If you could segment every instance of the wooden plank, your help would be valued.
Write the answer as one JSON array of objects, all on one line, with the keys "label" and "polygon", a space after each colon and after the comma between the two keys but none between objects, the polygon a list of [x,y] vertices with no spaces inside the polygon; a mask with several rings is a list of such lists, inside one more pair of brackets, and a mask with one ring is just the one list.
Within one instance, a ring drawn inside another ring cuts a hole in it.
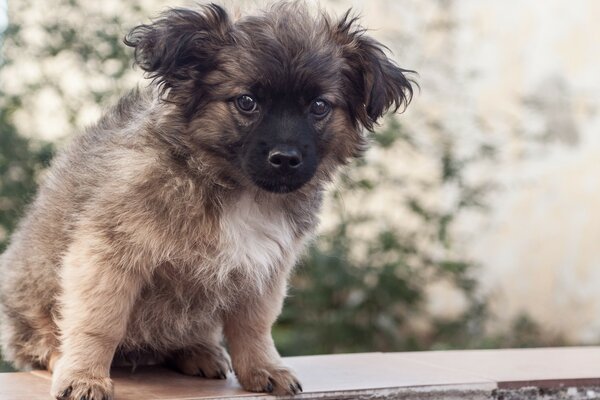
[{"label": "wooden plank", "polygon": [[[397,398],[482,399],[491,398],[493,391],[498,388],[516,389],[529,385],[548,387],[579,386],[597,385],[600,381],[600,347],[578,348],[505,350],[350,354],[285,358],[285,362],[296,371],[303,384],[305,391],[299,398],[368,398],[375,395],[379,398]],[[248,393],[242,390],[234,377],[230,375],[227,380],[212,380],[185,376],[170,370],[158,367],[138,368],[135,372],[124,369],[114,369],[112,375],[115,382],[117,400],[147,399],[152,400],[184,400],[227,398],[266,398],[268,395]],[[50,375],[43,370],[24,373],[0,373],[0,400],[49,399]]]}]

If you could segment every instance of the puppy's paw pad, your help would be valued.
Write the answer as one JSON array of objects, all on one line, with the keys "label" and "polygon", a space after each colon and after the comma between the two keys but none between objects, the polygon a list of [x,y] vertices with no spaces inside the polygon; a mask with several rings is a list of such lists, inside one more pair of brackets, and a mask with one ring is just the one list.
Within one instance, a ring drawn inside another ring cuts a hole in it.
[{"label": "puppy's paw pad", "polygon": [[232,370],[229,356],[223,347],[219,346],[215,346],[210,348],[197,348],[180,352],[174,359],[175,365],[178,370],[187,375],[190,375],[213,379],[226,379],[228,373]]},{"label": "puppy's paw pad", "polygon": [[247,372],[238,374],[238,380],[244,389],[253,392],[262,392],[271,393],[275,395],[294,395],[302,392],[303,390],[301,385],[293,373],[287,368],[279,366],[274,367],[254,368]]},{"label": "puppy's paw pad", "polygon": [[80,377],[65,378],[54,384],[51,391],[51,395],[57,400],[113,400],[113,386],[111,380],[108,378],[87,378],[78,376]]}]

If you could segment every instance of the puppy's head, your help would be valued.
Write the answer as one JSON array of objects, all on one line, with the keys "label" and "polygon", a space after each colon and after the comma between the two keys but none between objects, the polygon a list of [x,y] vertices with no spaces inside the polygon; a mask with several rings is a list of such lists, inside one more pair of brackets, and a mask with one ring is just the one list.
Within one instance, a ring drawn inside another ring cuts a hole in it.
[{"label": "puppy's head", "polygon": [[186,138],[178,138],[177,143],[186,143],[189,152],[201,151],[212,156],[215,164],[239,183],[250,182],[267,191],[285,193],[297,190],[309,182],[327,179],[337,166],[360,154],[367,143],[361,129],[371,130],[378,119],[392,106],[395,110],[406,105],[412,97],[411,81],[405,76],[408,71],[398,67],[385,54],[382,45],[366,35],[364,31],[348,13],[337,22],[324,15],[312,15],[302,3],[279,3],[261,14],[232,21],[224,9],[214,4],[203,6],[199,10],[173,9],[151,24],[135,27],[126,38],[124,43],[135,48],[135,60],[160,87],[165,100],[175,105],[187,128]]}]

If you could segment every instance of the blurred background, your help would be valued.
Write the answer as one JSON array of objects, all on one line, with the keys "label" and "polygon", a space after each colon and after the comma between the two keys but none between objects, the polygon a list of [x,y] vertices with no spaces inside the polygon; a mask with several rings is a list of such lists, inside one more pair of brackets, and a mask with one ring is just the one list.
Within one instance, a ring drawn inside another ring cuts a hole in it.
[{"label": "blurred background", "polygon": [[[421,89],[404,115],[388,117],[377,130],[368,156],[340,175],[330,192],[320,232],[297,271],[284,310],[273,334],[283,355],[352,352],[535,346],[600,343],[600,41],[600,2],[593,0],[498,1],[486,0],[321,0],[320,7],[335,15],[354,7],[371,34],[389,46],[400,66],[418,71]],[[121,1],[117,0],[0,0],[0,252],[53,156],[81,128],[93,123],[104,109],[134,85],[144,85],[141,70],[132,68],[132,53],[120,40],[129,29],[169,7],[194,4],[178,0]],[[224,4],[239,12],[262,5],[262,1],[229,1]]]}]

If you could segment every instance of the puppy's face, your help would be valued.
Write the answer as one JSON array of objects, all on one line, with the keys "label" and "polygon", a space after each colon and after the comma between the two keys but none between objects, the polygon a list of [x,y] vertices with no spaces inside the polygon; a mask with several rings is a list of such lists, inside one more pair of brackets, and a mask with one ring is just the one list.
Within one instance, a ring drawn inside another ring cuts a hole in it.
[{"label": "puppy's face", "polygon": [[232,22],[224,10],[214,4],[195,10],[173,9],[151,25],[137,26],[124,41],[135,48],[136,61],[161,87],[166,100],[175,104],[189,127],[186,138],[179,138],[178,142],[185,143],[189,152],[200,151],[212,155],[213,164],[229,177],[241,183],[249,182],[267,191],[285,193],[297,190],[312,180],[327,179],[337,166],[360,154],[366,143],[362,128],[370,129],[388,108],[404,106],[410,99],[413,91],[404,71],[386,57],[380,44],[367,36],[348,14],[337,23],[325,16],[314,17],[299,3],[282,3],[257,16],[248,17]]}]

